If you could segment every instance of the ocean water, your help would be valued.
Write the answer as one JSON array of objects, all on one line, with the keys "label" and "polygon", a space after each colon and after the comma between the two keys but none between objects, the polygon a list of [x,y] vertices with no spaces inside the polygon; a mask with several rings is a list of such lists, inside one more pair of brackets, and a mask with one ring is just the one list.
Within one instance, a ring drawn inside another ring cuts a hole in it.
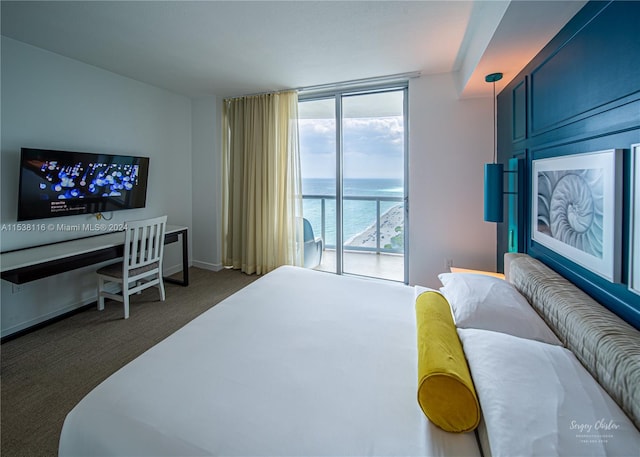
[{"label": "ocean water", "polygon": [[[364,231],[376,222],[376,199],[366,200],[349,200],[348,197],[395,197],[403,199],[403,179],[344,179],[343,186],[343,191],[345,199],[343,205],[343,241],[347,241]],[[303,195],[319,195],[328,196],[325,200],[325,246],[335,246],[336,238],[335,179],[306,178],[302,180],[302,187]],[[321,236],[322,218],[322,208],[321,199],[312,199],[304,198],[303,203],[303,214],[310,222],[316,236]],[[403,205],[402,201],[380,201],[380,212],[381,216],[392,207],[399,205]]]}]

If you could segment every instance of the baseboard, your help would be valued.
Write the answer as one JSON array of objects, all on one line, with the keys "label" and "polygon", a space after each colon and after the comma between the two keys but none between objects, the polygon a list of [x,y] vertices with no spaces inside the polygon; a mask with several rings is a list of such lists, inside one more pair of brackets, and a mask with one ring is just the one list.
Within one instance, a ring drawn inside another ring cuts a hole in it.
[{"label": "baseboard", "polygon": [[[97,296],[92,297],[54,311],[3,330],[0,339],[0,344],[44,327],[51,324],[59,321],[77,313],[93,307],[97,307]],[[107,284],[106,289],[111,292],[115,293],[120,289],[114,284]]]},{"label": "baseboard", "polygon": [[163,276],[170,276],[177,273],[181,272],[183,268],[182,267],[182,263],[180,263],[172,266],[168,266],[164,265],[163,270]]},{"label": "baseboard", "polygon": [[216,264],[194,260],[193,262],[193,266],[199,268],[215,272],[220,271],[224,268],[221,264]]},{"label": "baseboard", "polygon": [[93,307],[97,307],[97,301],[94,300],[84,304],[72,305],[39,317],[12,327],[5,330],[0,338],[0,344],[1,344],[42,328],[51,324],[57,322],[77,313]]}]

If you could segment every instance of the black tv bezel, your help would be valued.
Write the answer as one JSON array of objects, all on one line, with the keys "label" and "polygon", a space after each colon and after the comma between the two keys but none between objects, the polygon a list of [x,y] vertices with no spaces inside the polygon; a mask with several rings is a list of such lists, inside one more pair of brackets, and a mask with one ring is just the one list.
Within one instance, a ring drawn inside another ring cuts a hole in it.
[{"label": "black tv bezel", "polygon": [[[82,151],[62,150],[26,147],[22,147],[20,152],[19,167],[18,197],[17,206],[17,221],[25,221],[81,215],[132,209],[138,209],[146,207],[148,183],[149,157],[132,155],[98,153]],[[71,202],[78,201],[88,202],[86,208],[69,210],[62,213],[54,213],[41,210],[34,211],[28,210],[23,191],[23,175],[27,153],[32,159],[34,152],[41,157],[54,157],[69,153],[85,163],[105,161],[133,163],[140,166],[139,185],[142,194],[141,203],[137,203],[124,207],[114,204],[114,200],[107,197],[97,197],[93,199],[67,199]]]}]

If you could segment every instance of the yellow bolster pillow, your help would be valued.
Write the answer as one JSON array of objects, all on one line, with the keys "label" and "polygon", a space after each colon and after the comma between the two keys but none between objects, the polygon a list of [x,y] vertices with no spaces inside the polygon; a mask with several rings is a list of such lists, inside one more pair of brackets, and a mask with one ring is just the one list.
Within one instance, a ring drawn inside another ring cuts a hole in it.
[{"label": "yellow bolster pillow", "polygon": [[480,421],[480,409],[470,373],[451,313],[450,306],[444,297],[439,292],[425,292],[417,297],[416,306],[418,353],[418,401],[424,413],[435,425],[448,432],[466,432],[475,429]]}]

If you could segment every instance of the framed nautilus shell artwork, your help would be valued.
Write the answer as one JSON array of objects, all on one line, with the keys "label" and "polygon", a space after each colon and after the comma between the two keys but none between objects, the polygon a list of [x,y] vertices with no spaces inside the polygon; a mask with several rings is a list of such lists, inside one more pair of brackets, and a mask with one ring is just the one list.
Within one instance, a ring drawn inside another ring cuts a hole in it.
[{"label": "framed nautilus shell artwork", "polygon": [[629,267],[629,288],[640,295],[640,144],[635,144],[631,146],[632,182],[632,193],[631,214],[630,241],[631,251]]},{"label": "framed nautilus shell artwork", "polygon": [[577,154],[532,160],[532,236],[533,240],[612,282],[619,282],[621,273],[622,175],[622,148],[603,151]]}]

